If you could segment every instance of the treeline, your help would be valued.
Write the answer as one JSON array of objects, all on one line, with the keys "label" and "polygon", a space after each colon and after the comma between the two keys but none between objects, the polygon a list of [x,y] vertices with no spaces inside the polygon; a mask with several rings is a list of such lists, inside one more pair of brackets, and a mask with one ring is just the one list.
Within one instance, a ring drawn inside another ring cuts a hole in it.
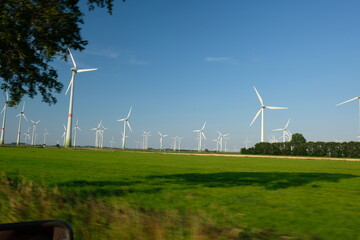
[{"label": "treeline", "polygon": [[360,158],[360,142],[312,142],[294,143],[290,141],[285,143],[272,143],[264,142],[255,144],[255,146],[247,149],[242,147],[241,152],[243,154],[266,155],[279,155],[306,156],[325,157],[348,158]]}]

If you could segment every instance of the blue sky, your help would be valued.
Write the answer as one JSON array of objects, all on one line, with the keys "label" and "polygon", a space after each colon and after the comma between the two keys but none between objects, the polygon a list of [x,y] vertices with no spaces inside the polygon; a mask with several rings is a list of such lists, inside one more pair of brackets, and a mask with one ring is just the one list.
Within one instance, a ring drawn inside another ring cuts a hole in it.
[{"label": "blue sky", "polygon": [[[74,119],[78,118],[81,130],[77,140],[80,145],[94,145],[95,135],[90,129],[95,127],[101,119],[107,129],[105,133],[105,145],[109,145],[111,137],[115,138],[116,146],[120,146],[122,126],[117,120],[126,116],[131,105],[134,109],[129,120],[134,132],[128,134],[128,147],[136,147],[135,141],[141,141],[142,130],[153,132],[148,142],[150,147],[159,148],[158,130],[171,136],[164,139],[164,147],[170,147],[173,136],[183,137],[182,148],[196,149],[196,134],[191,131],[200,128],[207,121],[205,148],[215,149],[216,130],[229,134],[228,149],[237,150],[244,146],[246,136],[253,144],[260,141],[260,118],[249,128],[250,123],[261,106],[252,86],[257,88],[266,105],[288,107],[288,110],[270,110],[265,112],[265,140],[272,135],[280,137],[282,133],[270,131],[276,128],[282,128],[291,117],[289,129],[292,133],[300,132],[310,141],[358,140],[359,130],[359,106],[356,101],[336,107],[336,104],[359,95],[360,75],[360,16],[358,12],[360,1],[267,1],[263,0],[251,1],[208,1],[129,0],[124,3],[116,1],[112,16],[108,15],[104,8],[89,12],[85,8],[85,23],[82,27],[82,36],[90,42],[84,52],[72,51],[79,68],[98,67],[99,71],[77,74],[75,82]],[[42,134],[45,127],[49,131],[48,144],[55,144],[61,137],[66,120],[69,98],[64,93],[71,77],[71,63],[57,60],[53,64],[59,72],[59,79],[65,86],[62,94],[57,95],[58,104],[50,106],[42,102],[39,96],[32,99],[26,98],[26,115],[29,119],[41,120],[38,126],[38,142],[42,142]],[[5,142],[14,142],[16,138],[18,109],[8,109]],[[23,133],[30,124],[24,122]]]}]

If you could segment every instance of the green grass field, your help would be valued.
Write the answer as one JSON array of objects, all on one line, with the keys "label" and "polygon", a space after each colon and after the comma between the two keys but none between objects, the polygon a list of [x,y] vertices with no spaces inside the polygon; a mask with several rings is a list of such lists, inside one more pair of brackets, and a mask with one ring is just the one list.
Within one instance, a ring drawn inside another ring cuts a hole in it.
[{"label": "green grass field", "polygon": [[[7,178],[16,178],[22,176],[50,189],[55,188],[67,194],[75,193],[81,201],[89,196],[96,201],[119,210],[125,206],[138,211],[138,217],[147,218],[153,224],[157,222],[158,233],[151,232],[152,236],[144,236],[146,221],[137,219],[131,223],[132,235],[120,234],[124,239],[285,239],[337,240],[344,239],[360,240],[360,162],[288,159],[242,158],[209,156],[172,155],[156,153],[84,150],[76,149],[56,149],[0,147],[0,168]],[[83,210],[74,207],[72,218],[66,215],[63,220],[70,221],[73,227],[78,226],[76,216],[81,216]],[[32,218],[40,215],[34,215],[15,220],[37,220]],[[123,228],[111,226],[112,231],[127,231]],[[10,220],[1,214],[0,221],[5,222]],[[117,217],[113,214],[108,223]],[[138,233],[133,232],[133,228],[137,228]],[[103,239],[99,236],[92,239]],[[101,210],[95,210],[101,215]]]}]

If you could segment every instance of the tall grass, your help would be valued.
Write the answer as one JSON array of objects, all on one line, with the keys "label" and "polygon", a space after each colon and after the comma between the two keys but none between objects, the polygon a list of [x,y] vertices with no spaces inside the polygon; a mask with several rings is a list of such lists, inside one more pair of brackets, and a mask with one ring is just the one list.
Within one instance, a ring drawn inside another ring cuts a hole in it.
[{"label": "tall grass", "polygon": [[[71,223],[77,240],[84,239],[90,240],[101,239],[135,239],[142,240],[189,239],[199,240],[214,239],[279,239],[279,236],[275,234],[270,230],[252,229],[234,225],[228,228],[219,228],[205,212],[198,212],[180,211],[175,209],[169,210],[154,210],[142,208],[135,208],[131,206],[126,202],[100,200],[92,196],[84,197],[72,192],[62,192],[56,187],[48,187],[44,185],[35,183],[30,180],[20,176],[13,178],[9,178],[4,173],[0,173],[0,209],[1,223],[56,219],[60,219]],[[294,239],[283,235],[282,239]]]}]

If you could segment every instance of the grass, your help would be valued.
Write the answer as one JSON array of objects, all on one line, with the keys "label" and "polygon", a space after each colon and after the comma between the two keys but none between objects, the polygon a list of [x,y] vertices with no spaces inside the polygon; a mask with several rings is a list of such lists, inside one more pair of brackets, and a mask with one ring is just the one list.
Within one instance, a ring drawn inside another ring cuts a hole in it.
[{"label": "grass", "polygon": [[[101,229],[107,229],[106,236],[122,236],[122,239],[281,239],[324,239],[328,240],[350,239],[359,240],[360,210],[360,162],[306,160],[296,159],[238,158],[206,156],[168,155],[157,153],[85,150],[2,147],[0,151],[0,171],[4,172],[4,179],[26,179],[19,182],[35,182],[31,185],[51,194],[44,199],[55,204],[48,215],[36,213],[36,207],[32,207],[33,215],[26,214],[26,204],[21,208],[26,220],[39,220],[32,218],[61,217],[69,222],[83,239],[102,239]],[[0,195],[3,199],[3,207],[8,200],[5,195],[11,191],[18,191],[17,199],[24,195],[24,190],[12,187],[9,183],[10,188]],[[83,226],[84,221],[94,227],[92,234],[87,233]],[[21,220],[14,213],[12,219],[6,219],[1,213],[0,221],[13,220]],[[24,201],[36,198],[30,194]],[[39,206],[35,199],[34,206]]]}]

